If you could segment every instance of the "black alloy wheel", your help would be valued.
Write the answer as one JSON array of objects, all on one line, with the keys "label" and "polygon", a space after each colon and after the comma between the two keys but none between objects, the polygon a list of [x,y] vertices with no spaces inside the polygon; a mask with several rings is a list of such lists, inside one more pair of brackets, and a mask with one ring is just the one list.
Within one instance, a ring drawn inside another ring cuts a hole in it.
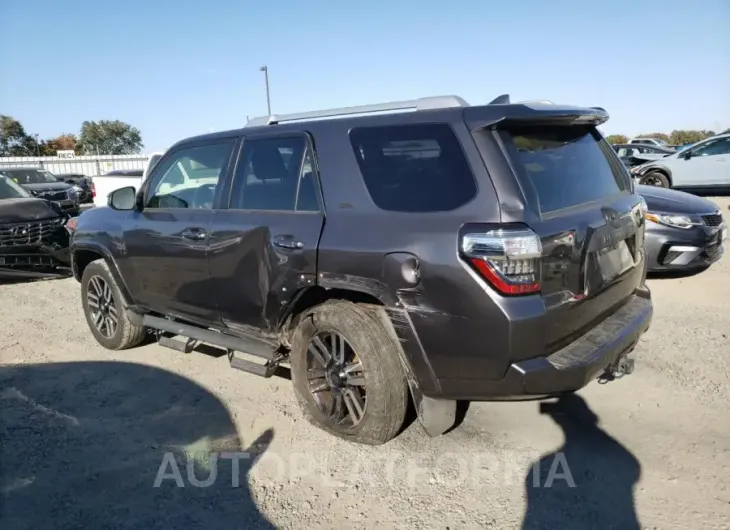
[{"label": "black alloy wheel", "polygon": [[119,327],[119,320],[111,286],[101,276],[95,275],[90,278],[87,293],[87,302],[92,321],[98,332],[104,337],[110,339],[114,337]]},{"label": "black alloy wheel", "polygon": [[343,336],[335,332],[320,332],[312,337],[309,343],[306,356],[307,376],[310,391],[319,410],[335,427],[350,428],[357,426],[364,419],[367,406],[367,396],[363,367],[351,345]]}]

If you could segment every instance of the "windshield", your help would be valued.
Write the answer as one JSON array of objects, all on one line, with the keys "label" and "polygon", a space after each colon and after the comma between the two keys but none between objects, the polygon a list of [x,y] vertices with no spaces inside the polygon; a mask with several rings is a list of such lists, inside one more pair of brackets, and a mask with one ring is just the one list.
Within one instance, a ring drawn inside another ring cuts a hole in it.
[{"label": "windshield", "polygon": [[17,183],[22,185],[29,184],[34,184],[53,183],[58,182],[58,179],[48,171],[39,169],[15,169],[11,170],[3,170],[3,173]]},{"label": "windshield", "polygon": [[7,199],[28,198],[32,197],[32,195],[9,178],[0,175],[0,199]]},{"label": "windshield", "polygon": [[590,202],[620,193],[631,187],[624,169],[614,162],[615,154],[611,153],[611,147],[602,143],[598,134],[593,126],[525,126],[511,128],[504,131],[503,136],[508,153],[515,164],[518,175],[536,195],[542,213],[551,212]]}]

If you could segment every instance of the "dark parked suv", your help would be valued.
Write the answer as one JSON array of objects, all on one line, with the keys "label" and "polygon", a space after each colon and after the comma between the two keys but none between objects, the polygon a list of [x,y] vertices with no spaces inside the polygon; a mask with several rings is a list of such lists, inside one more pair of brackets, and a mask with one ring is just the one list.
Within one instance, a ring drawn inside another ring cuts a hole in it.
[{"label": "dark parked suv", "polygon": [[644,256],[645,206],[617,154],[595,129],[609,117],[603,109],[567,107],[541,103],[511,103],[506,95],[485,106],[470,106],[459,97],[445,97],[253,119],[245,128],[182,140],[164,155],[140,189],[126,188],[110,193],[109,208],[92,209],[80,216],[71,244],[75,277],[81,282],[83,307],[92,333],[108,349],[130,348],[152,333],[161,344],[188,353],[201,341],[226,350],[232,367],[268,377],[284,362],[290,366],[294,390],[305,415],[315,424],[348,440],[376,444],[392,439],[402,426],[410,394],[427,433],[437,435],[453,426],[457,400],[526,399],[576,391],[598,376],[609,379],[632,372],[633,361],[627,357],[651,322],[651,296],[644,284],[646,261]]}]

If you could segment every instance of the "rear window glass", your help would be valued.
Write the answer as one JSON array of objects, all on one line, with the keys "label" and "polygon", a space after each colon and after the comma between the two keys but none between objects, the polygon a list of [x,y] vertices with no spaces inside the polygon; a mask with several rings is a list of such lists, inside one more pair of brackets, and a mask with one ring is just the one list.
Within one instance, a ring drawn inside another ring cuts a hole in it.
[{"label": "rear window glass", "polygon": [[376,205],[383,210],[406,212],[429,212],[453,210],[465,204],[475,196],[477,189],[475,181],[459,142],[451,128],[445,124],[420,124],[399,126],[355,128],[350,131],[350,139],[368,191]]},{"label": "rear window glass", "polygon": [[592,126],[532,126],[521,128],[512,128],[502,133],[510,156],[522,178],[526,178],[538,200],[541,212],[551,212],[594,201],[620,192],[630,187],[624,170],[611,158],[611,148],[603,145],[598,134]]}]

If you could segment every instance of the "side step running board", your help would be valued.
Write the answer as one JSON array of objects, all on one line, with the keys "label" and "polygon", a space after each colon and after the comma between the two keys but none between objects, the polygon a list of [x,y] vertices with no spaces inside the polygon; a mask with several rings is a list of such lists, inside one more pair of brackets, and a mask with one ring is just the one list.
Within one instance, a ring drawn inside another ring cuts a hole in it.
[{"label": "side step running board", "polygon": [[193,339],[188,338],[183,342],[175,339],[169,336],[159,335],[157,340],[159,345],[173,349],[182,353],[188,354],[192,352],[196,341]]},{"label": "side step running board", "polygon": [[229,352],[229,356],[230,366],[233,368],[257,375],[267,378],[273,376],[278,366],[278,362],[272,361],[268,361],[264,364],[257,363],[233,356],[233,352]]},{"label": "side step running board", "polygon": [[[191,353],[196,341],[208,343],[227,350],[231,367],[264,377],[271,377],[278,367],[279,359],[273,345],[255,338],[240,338],[196,326],[149,315],[145,315],[142,322],[144,326],[177,336],[186,337],[184,342],[165,336],[158,336],[158,344],[185,353]],[[233,351],[237,351],[266,360],[264,364],[246,360],[235,356]]]}]

